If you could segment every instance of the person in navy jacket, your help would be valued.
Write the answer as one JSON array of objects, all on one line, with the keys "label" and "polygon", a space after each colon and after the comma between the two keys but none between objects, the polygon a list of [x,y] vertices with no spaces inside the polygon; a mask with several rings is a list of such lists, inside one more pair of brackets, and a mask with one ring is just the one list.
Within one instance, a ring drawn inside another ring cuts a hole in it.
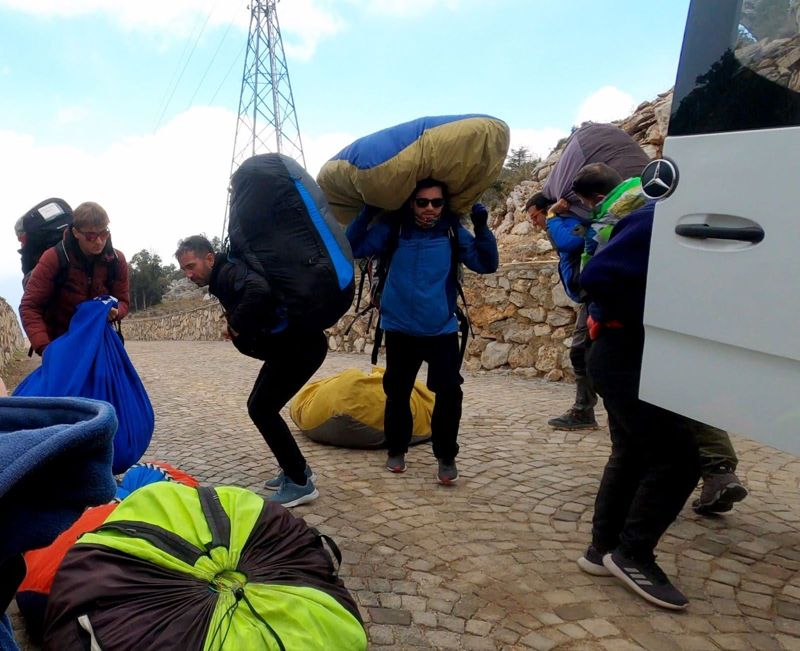
[{"label": "person in navy jacket", "polygon": [[[380,301],[380,326],[386,333],[386,370],[383,383],[387,399],[384,420],[388,450],[387,469],[396,473],[406,472],[405,456],[411,438],[413,425],[410,402],[414,381],[423,361],[428,363],[428,388],[436,394],[431,424],[433,451],[439,463],[437,477],[440,484],[448,485],[458,480],[458,473],[455,461],[459,448],[457,441],[463,398],[456,304],[458,286],[455,261],[478,273],[491,273],[497,270],[499,259],[496,240],[487,224],[488,212],[479,203],[472,207],[471,217],[475,232],[474,236],[460,224],[459,217],[448,208],[448,190],[445,184],[433,179],[420,181],[404,206],[395,217],[395,221],[380,221],[368,227],[379,209],[366,207],[346,230],[355,258],[390,255],[391,261]],[[452,256],[457,248],[457,261]]]}]

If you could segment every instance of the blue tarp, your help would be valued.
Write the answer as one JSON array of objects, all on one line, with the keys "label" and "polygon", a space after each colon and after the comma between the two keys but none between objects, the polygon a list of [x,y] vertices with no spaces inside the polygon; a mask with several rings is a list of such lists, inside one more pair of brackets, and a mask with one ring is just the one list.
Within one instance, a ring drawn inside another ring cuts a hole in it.
[{"label": "blue tarp", "polygon": [[96,299],[79,304],[71,321],[68,332],[53,341],[45,350],[41,366],[27,377],[14,392],[14,396],[68,396],[90,398],[107,401],[115,408],[119,426],[114,441],[113,473],[120,474],[139,460],[149,444],[154,428],[154,413],[145,389],[122,344],[121,340],[108,320],[108,313],[117,301],[113,299],[100,300]]}]

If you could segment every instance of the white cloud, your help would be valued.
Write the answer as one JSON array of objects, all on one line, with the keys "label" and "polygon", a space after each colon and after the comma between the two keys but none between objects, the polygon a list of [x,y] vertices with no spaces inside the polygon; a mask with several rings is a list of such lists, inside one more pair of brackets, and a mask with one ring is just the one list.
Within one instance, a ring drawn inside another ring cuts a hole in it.
[{"label": "white cloud", "polygon": [[[92,14],[105,14],[127,29],[157,31],[182,38],[197,37],[206,20],[208,26],[226,25],[233,23],[246,32],[249,26],[250,14],[246,0],[138,0],[131,2],[116,0],[0,0],[0,8],[7,8],[44,17],[68,18]],[[334,6],[331,0],[292,0],[278,4],[278,15],[285,48],[288,56],[306,59],[312,56],[319,41],[336,34],[343,28],[343,21],[329,8]]]},{"label": "white cloud", "polygon": [[[0,131],[0,187],[8,220],[6,237],[0,237],[0,280],[7,277],[21,278],[17,245],[10,231],[16,218],[40,201],[52,196],[62,197],[74,207],[84,200],[97,201],[109,212],[115,246],[129,257],[141,249],[154,250],[168,264],[179,238],[202,231],[211,236],[221,234],[224,215],[236,114],[221,108],[196,107],[182,113],[152,135],[124,138],[97,155],[72,147],[54,147],[41,144],[28,134]],[[309,173],[315,178],[320,166],[356,137],[346,132],[306,136],[303,143]]]},{"label": "white cloud", "polygon": [[523,146],[527,148],[530,153],[533,157],[546,158],[549,153],[560,139],[569,135],[566,131],[556,128],[530,129],[517,129],[511,128],[510,146],[509,151]]},{"label": "white cloud", "polygon": [[[74,206],[85,200],[96,201],[105,207],[111,219],[114,242],[128,257],[144,248],[156,250],[167,263],[179,237],[203,230],[210,235],[220,234],[222,228],[235,115],[223,109],[194,108],[180,115],[152,136],[129,138],[116,143],[100,154],[91,154],[76,148],[41,145],[28,135],[0,131],[0,148],[5,154],[0,160],[0,180],[8,212],[16,218],[38,202],[50,196],[61,196]],[[0,237],[0,276],[19,272],[19,257],[13,250],[16,243]]]},{"label": "white cloud", "polygon": [[558,141],[562,138],[570,134],[565,131],[552,127],[548,127],[543,129],[511,129],[511,145],[509,151],[525,146],[534,158],[546,158]]},{"label": "white cloud", "polygon": [[599,89],[586,98],[578,109],[574,124],[579,125],[586,121],[603,122],[608,122],[626,117],[635,109],[637,104],[633,97],[616,87],[609,85]]}]

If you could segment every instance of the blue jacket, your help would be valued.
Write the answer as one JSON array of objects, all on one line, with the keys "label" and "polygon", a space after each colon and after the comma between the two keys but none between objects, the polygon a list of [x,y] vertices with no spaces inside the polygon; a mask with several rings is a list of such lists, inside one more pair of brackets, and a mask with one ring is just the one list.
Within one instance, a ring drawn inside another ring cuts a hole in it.
[{"label": "blue jacket", "polygon": [[[457,294],[456,282],[451,271],[452,248],[448,235],[449,227],[453,225],[458,238],[459,262],[478,273],[493,273],[498,268],[499,260],[496,240],[489,227],[483,227],[473,236],[459,222],[456,215],[446,215],[430,230],[418,228],[410,217],[403,218],[397,246],[392,258],[381,299],[381,329],[416,336],[433,336],[458,332],[458,322],[455,313]],[[385,254],[391,244],[393,224],[379,222],[369,228],[369,218],[363,211],[347,228],[346,233],[356,259]]]},{"label": "blue jacket", "polygon": [[579,217],[569,213],[564,215],[559,215],[546,219],[546,229],[551,241],[559,256],[559,275],[566,293],[575,302],[581,302],[581,290],[579,280],[581,257],[584,247],[584,238],[574,232],[575,227],[583,223]]}]

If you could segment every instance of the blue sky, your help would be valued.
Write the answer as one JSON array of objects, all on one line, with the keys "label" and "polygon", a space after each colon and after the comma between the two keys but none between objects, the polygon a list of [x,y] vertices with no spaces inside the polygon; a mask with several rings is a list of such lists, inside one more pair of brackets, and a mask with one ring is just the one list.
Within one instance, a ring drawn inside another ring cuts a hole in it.
[{"label": "blue sky", "polygon": [[[110,212],[114,244],[129,256],[146,247],[168,260],[179,237],[196,232],[219,234],[222,224],[249,16],[246,0],[40,0],[0,0],[0,183],[6,235],[0,239],[0,295],[16,306],[19,300],[19,262],[12,229],[17,216],[47,196],[61,196],[74,206],[85,200],[99,201]],[[320,165],[353,139],[382,128],[425,115],[488,113],[504,119],[512,129],[512,146],[524,145],[543,156],[574,125],[586,119],[605,120],[626,116],[636,104],[672,87],[689,0],[654,3],[624,0],[280,0],[278,10],[309,172],[315,175]]]}]

